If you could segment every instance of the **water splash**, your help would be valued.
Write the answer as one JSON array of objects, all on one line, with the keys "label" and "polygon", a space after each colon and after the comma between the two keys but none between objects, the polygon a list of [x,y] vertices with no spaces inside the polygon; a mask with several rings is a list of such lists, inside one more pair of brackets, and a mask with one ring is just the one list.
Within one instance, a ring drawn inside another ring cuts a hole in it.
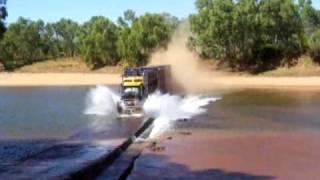
[{"label": "water splash", "polygon": [[[182,119],[190,119],[195,116],[206,112],[205,106],[212,102],[219,100],[221,98],[198,96],[200,95],[192,95],[183,97],[178,95],[162,94],[160,92],[156,92],[148,97],[145,102],[143,106],[144,112],[147,117],[151,117],[155,118],[152,131],[149,137],[154,138],[173,127],[175,121]],[[87,96],[86,102],[87,106],[84,113],[87,115],[103,116],[103,118],[99,118],[98,117],[99,121],[92,121],[93,126],[99,128],[104,127],[100,124],[105,124],[108,119],[113,119],[117,118],[118,114],[117,109],[117,104],[120,100],[120,96],[109,88],[105,86],[97,86],[96,88],[92,88],[89,92]]]},{"label": "water splash", "polygon": [[109,88],[105,86],[98,86],[96,87],[91,89],[87,95],[86,100],[86,109],[84,113],[84,114],[88,115],[107,116],[111,118],[116,118],[118,114],[117,113],[117,104],[120,100],[120,96]]},{"label": "water splash", "polygon": [[144,105],[144,110],[147,116],[156,118],[153,125],[153,128],[149,137],[154,138],[164,132],[173,127],[175,121],[182,119],[190,119],[195,116],[206,112],[205,106],[212,102],[219,100],[221,98],[209,97],[205,97],[197,95],[183,97],[176,95],[165,94],[161,94],[158,92],[154,94],[149,96]]}]

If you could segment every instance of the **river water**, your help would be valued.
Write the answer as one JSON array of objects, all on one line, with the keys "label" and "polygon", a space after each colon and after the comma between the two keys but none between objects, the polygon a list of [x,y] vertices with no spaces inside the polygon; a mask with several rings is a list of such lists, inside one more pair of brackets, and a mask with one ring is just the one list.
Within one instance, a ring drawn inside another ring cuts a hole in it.
[{"label": "river water", "polygon": [[[113,119],[109,119],[105,117],[86,115],[83,113],[86,107],[86,101],[87,95],[91,87],[18,87],[20,88],[10,87],[6,88],[2,87],[0,90],[0,139],[14,139],[19,140],[42,139],[65,139],[72,136],[73,138],[77,137],[86,138],[83,136],[90,136],[89,132],[94,131],[104,131],[104,138],[118,138],[125,137],[132,133],[140,123],[140,121],[126,122]],[[92,125],[98,122],[99,124],[99,130],[94,129]]]},{"label": "river water", "polygon": [[[141,121],[121,121],[114,119],[106,119],[106,117],[90,116],[83,113],[86,106],[86,97],[91,87],[21,87],[17,88],[13,87],[7,88],[2,87],[0,90],[0,139],[64,139],[88,130],[94,122],[101,121],[100,130],[109,131],[109,136],[113,138],[117,136],[123,137],[131,133],[138,125]],[[320,92],[314,91],[292,90],[278,90],[262,89],[258,90],[246,89],[227,93],[209,92],[209,94],[215,94],[215,97],[222,97],[222,100],[212,103],[207,107],[208,112],[194,119],[193,126],[201,128],[231,129],[238,130],[278,130],[301,129],[305,128],[314,129],[320,128],[319,110],[320,106]],[[184,123],[178,123],[182,127]]]},{"label": "river water", "polygon": [[[105,116],[85,115],[86,103],[88,93],[93,87],[13,87],[5,88],[3,86],[0,90],[0,162],[0,174],[8,169],[8,164],[18,162],[53,146],[58,142],[64,141],[67,146],[70,140],[90,142],[98,140],[122,139],[129,136],[137,129],[141,122],[141,119],[131,120],[127,120],[111,119]],[[320,127],[320,92],[311,90],[299,90],[244,89],[228,92],[221,92],[217,91],[203,93],[210,97],[214,97],[217,101],[213,102],[206,106],[207,112],[201,115],[194,117],[189,121],[174,121],[175,128],[193,128],[216,130],[223,130],[235,132],[245,132],[252,131],[258,133],[262,131],[268,132],[273,131],[286,132],[292,130],[307,130],[318,131]],[[59,153],[55,152],[57,157],[59,157]],[[114,91],[118,88],[113,87]]]},{"label": "river water", "polygon": [[192,124],[201,128],[211,128],[223,130],[256,131],[260,131],[264,130],[268,131],[305,130],[319,130],[320,126],[320,92],[311,90],[299,90],[253,89],[245,89],[223,94],[223,99],[208,106],[208,113],[194,119]]}]

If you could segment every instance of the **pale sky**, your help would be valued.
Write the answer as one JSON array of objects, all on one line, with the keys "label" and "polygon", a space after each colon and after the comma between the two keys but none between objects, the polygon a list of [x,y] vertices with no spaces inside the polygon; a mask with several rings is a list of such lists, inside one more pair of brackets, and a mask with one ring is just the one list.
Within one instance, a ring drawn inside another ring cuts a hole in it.
[{"label": "pale sky", "polygon": [[[7,19],[7,23],[15,22],[20,16],[34,20],[42,19],[46,22],[55,22],[62,18],[69,18],[78,22],[82,23],[88,20],[93,16],[100,15],[107,17],[114,21],[116,21],[119,16],[122,16],[124,11],[128,9],[132,9],[139,15],[143,14],[146,12],[153,12],[158,13],[167,12],[180,18],[186,18],[191,14],[196,12],[195,5],[194,6],[196,0],[8,0],[7,4],[9,15]],[[320,0],[313,0],[313,6],[320,10]]]},{"label": "pale sky", "polygon": [[143,14],[146,12],[154,12],[158,13],[167,12],[180,18],[188,17],[190,14],[195,12],[195,5],[194,7],[195,0],[8,0],[7,5],[9,15],[7,19],[7,23],[15,22],[20,16],[34,20],[42,19],[46,22],[55,22],[63,17],[72,19],[81,23],[88,20],[93,16],[102,15],[107,17],[114,21],[116,21],[119,16],[122,16],[124,11],[128,9],[134,10],[139,15]]}]

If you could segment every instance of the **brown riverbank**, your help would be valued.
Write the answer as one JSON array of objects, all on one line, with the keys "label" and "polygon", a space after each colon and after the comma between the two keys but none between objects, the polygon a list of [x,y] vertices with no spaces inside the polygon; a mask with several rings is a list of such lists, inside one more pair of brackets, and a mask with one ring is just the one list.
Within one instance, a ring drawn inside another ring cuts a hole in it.
[{"label": "brown riverbank", "polygon": [[0,73],[0,86],[77,86],[88,85],[109,84],[119,84],[121,80],[120,74],[110,74],[78,73]]},{"label": "brown riverbank", "polygon": [[259,133],[253,132],[220,131],[204,129],[198,130],[195,129],[186,131],[190,133],[189,135],[177,133],[173,135],[168,135],[173,139],[164,139],[157,143],[157,147],[163,147],[163,151],[155,151],[145,150],[137,161],[133,172],[130,178],[133,179],[148,178],[152,179],[158,177],[184,179],[285,179],[315,179],[318,175],[320,164],[318,160],[320,156],[319,148],[320,144],[318,140],[320,136],[318,132],[299,131],[277,132],[261,132]]},{"label": "brown riverbank", "polygon": [[[61,85],[66,86],[86,85],[107,84],[119,84],[121,81],[121,74],[90,73],[0,73],[0,86],[57,86]],[[320,89],[320,77],[271,77],[249,76],[220,76],[214,77],[195,80],[192,80],[192,87],[189,89],[196,90],[205,90],[219,88],[289,88],[311,88]]]}]

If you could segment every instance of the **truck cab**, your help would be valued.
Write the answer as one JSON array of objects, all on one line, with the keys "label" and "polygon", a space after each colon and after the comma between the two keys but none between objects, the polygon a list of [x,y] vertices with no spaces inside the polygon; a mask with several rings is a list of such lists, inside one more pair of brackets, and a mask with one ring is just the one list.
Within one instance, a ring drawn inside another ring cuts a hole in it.
[{"label": "truck cab", "polygon": [[133,116],[143,116],[143,104],[146,98],[151,94],[158,90],[162,92],[166,92],[165,71],[169,68],[166,66],[158,66],[156,67],[150,67],[130,68],[126,68],[122,76],[122,82],[120,88],[121,99],[117,106],[120,116],[130,117]]}]

